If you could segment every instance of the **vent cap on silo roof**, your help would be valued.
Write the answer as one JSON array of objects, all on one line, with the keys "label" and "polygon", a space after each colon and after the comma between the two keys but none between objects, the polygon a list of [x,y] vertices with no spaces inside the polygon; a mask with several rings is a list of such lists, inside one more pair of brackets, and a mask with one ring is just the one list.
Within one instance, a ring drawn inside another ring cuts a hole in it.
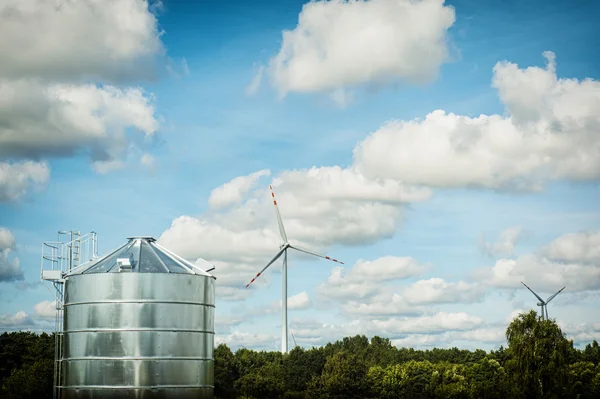
[{"label": "vent cap on silo roof", "polygon": [[[142,236],[140,237],[129,237],[127,243],[106,255],[100,258],[82,265],[70,271],[66,275],[88,274],[99,273],[117,273],[125,271],[132,273],[166,273],[195,274],[207,276],[215,278],[211,274],[202,269],[197,265],[190,262],[159,245],[153,237]],[[207,264],[206,260],[200,260]]]}]

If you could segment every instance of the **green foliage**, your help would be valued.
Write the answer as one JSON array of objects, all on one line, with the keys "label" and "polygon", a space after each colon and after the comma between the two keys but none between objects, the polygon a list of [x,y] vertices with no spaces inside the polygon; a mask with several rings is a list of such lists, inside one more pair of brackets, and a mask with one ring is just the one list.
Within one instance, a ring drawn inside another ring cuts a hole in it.
[{"label": "green foliage", "polygon": [[214,389],[215,396],[222,398],[235,398],[236,394],[235,387],[235,383],[239,376],[238,369],[234,355],[226,344],[220,344],[214,351]]},{"label": "green foliage", "polygon": [[[298,346],[285,355],[281,353],[240,349],[234,353],[224,344],[218,345],[214,352],[215,397],[223,399],[253,399],[262,398],[285,399],[342,398],[389,399],[483,399],[576,398],[585,399],[600,398],[600,349],[596,340],[579,351],[564,335],[554,321],[542,321],[532,312],[518,317],[508,326],[506,333],[508,348],[501,347],[488,353],[482,350],[469,351],[456,348],[423,350],[394,347],[388,338],[375,337],[369,339],[362,335],[348,337],[320,348],[305,349]],[[33,398],[52,398],[54,339],[51,335],[20,332],[0,334],[0,397],[10,399]]]},{"label": "green foliage", "polygon": [[263,364],[259,367],[250,371],[239,378],[236,383],[236,387],[248,397],[257,399],[266,398],[282,398],[284,393],[283,372],[282,362],[269,362]]},{"label": "green foliage", "polygon": [[6,399],[35,398],[43,399],[48,398],[52,398],[52,391],[53,383],[52,379],[53,373],[54,361],[49,359],[40,359],[31,364],[26,364],[21,368],[13,370],[10,376],[3,381],[2,392],[2,397]]},{"label": "green foliage", "polygon": [[568,355],[573,342],[568,341],[556,323],[550,320],[542,320],[538,318],[534,310],[526,314],[522,314],[512,321],[506,332],[506,336],[512,356],[507,365],[516,377],[515,380],[527,398],[556,398],[560,397],[566,377]]},{"label": "green foliage", "polygon": [[284,368],[285,388],[287,392],[291,393],[290,398],[297,394],[304,395],[303,393],[307,388],[310,381],[314,378],[319,377],[322,373],[326,360],[326,354],[324,349],[314,349],[308,351],[300,347],[297,347],[292,350],[289,353],[283,360]]},{"label": "green foliage", "polygon": [[[346,350],[342,350],[327,358],[322,373],[320,377],[316,377],[311,381],[310,390],[319,397],[335,399],[352,398],[366,398],[369,390],[369,385],[367,379],[368,367],[364,357],[357,355]],[[363,351],[364,347],[354,347]]]},{"label": "green foliage", "polygon": [[0,397],[10,399],[33,398],[52,398],[52,382],[54,363],[54,336],[43,333],[39,335],[28,332],[18,332],[8,333],[4,332],[0,337]]}]

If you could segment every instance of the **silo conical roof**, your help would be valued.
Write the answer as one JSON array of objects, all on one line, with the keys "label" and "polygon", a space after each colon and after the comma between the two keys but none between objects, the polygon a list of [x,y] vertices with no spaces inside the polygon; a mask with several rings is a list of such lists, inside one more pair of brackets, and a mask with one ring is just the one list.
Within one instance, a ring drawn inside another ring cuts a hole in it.
[{"label": "silo conical roof", "polygon": [[[198,266],[184,259],[158,244],[154,238],[150,237],[129,237],[127,243],[113,251],[103,257],[80,266],[71,270],[66,276],[81,274],[130,272],[145,273],[166,273],[195,274],[215,278],[211,274],[202,269]],[[208,262],[201,260],[207,264]]]}]

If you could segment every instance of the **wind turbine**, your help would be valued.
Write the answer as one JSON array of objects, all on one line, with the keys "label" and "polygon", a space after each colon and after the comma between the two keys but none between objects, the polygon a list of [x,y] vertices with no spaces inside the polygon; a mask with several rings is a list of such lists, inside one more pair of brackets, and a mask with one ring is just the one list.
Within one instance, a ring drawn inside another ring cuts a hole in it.
[{"label": "wind turbine", "polygon": [[549,316],[548,318],[547,304],[562,291],[567,287],[562,287],[559,291],[552,295],[545,301],[529,287],[525,284],[526,283],[521,282],[527,289],[533,293],[536,298],[541,302],[537,303],[537,305],[541,307],[542,320],[548,320]]},{"label": "wind turbine", "polygon": [[246,288],[250,286],[264,271],[280,257],[283,255],[282,282],[282,330],[281,353],[287,353],[288,349],[288,336],[287,313],[287,253],[288,249],[293,249],[311,255],[329,260],[338,263],[342,264],[344,263],[328,256],[321,255],[312,251],[289,243],[275,197],[272,186],[273,185],[269,185],[275,208],[277,220],[281,237],[283,241],[278,252],[266,266],[246,285]]}]

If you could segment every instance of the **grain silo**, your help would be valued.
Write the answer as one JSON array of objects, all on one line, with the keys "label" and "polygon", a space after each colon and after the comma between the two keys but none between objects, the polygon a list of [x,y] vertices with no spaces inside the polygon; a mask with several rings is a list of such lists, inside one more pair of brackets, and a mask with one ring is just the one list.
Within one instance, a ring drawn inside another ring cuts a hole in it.
[{"label": "grain silo", "polygon": [[212,398],[214,381],[213,360],[214,336],[214,276],[161,246],[152,237],[133,237],[124,245],[107,255],[62,273],[62,312],[64,316],[57,365],[57,391],[61,398]]}]

